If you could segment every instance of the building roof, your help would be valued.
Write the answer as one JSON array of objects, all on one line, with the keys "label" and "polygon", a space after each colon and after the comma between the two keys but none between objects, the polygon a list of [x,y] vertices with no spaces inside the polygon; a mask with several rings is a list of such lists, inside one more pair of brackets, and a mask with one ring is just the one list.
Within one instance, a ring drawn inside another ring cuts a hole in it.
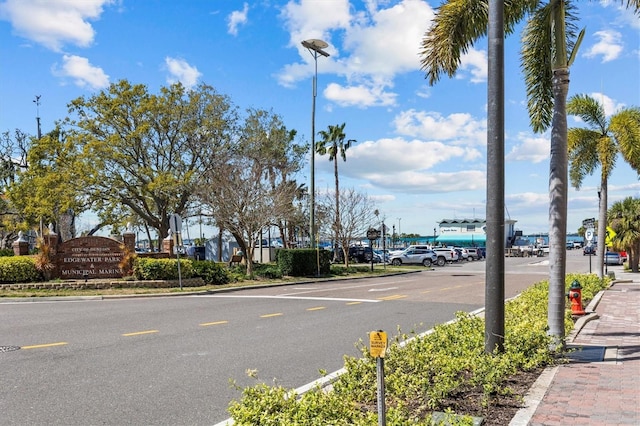
[{"label": "building roof", "polygon": [[472,223],[479,223],[483,224],[486,223],[486,219],[479,219],[473,218],[475,219],[444,219],[437,223],[444,224],[453,224]]}]

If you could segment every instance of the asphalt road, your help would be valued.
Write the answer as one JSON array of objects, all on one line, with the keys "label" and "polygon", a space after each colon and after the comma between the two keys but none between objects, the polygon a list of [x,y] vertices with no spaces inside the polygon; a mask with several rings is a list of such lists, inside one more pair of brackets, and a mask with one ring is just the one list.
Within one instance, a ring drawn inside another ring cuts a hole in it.
[{"label": "asphalt road", "polygon": [[[357,341],[368,342],[368,331],[383,329],[390,335],[426,331],[434,325],[451,320],[457,311],[475,311],[484,305],[484,261],[459,264],[408,274],[364,279],[293,285],[206,295],[98,300],[20,302],[0,304],[0,363],[3,372],[0,390],[0,423],[6,425],[122,425],[133,424],[210,425],[226,419],[229,400],[240,398],[241,392],[229,384],[231,379],[241,386],[253,385],[257,380],[246,375],[248,370],[255,371],[258,380],[295,389],[320,377],[320,371],[332,372],[343,367],[343,355],[359,356]],[[548,265],[544,258],[506,258],[505,297],[513,297],[532,284],[548,277]],[[589,272],[588,258],[578,250],[569,252],[567,271]]]}]

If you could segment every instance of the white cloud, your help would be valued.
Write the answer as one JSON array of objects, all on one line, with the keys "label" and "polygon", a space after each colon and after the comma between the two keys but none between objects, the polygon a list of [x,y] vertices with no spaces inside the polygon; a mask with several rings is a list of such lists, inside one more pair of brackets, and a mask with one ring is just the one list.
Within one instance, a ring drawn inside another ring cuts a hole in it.
[{"label": "white cloud", "polygon": [[484,173],[480,171],[468,170],[456,172],[448,172],[430,173],[411,170],[412,171],[402,171],[392,175],[381,175],[372,173],[367,178],[381,188],[399,193],[410,194],[421,194],[446,193],[462,191],[471,191],[482,189],[485,185],[486,178]]},{"label": "white cloud", "polygon": [[167,57],[165,59],[165,64],[170,75],[167,78],[167,83],[172,84],[178,82],[182,83],[185,87],[190,88],[196,85],[199,79],[202,75],[197,68],[187,63],[184,59]]},{"label": "white cloud", "polygon": [[584,53],[584,57],[591,58],[598,56],[602,56],[602,63],[608,62],[617,59],[620,55],[623,49],[622,36],[619,32],[612,30],[604,30],[595,32],[594,36],[600,40]]},{"label": "white cloud", "polygon": [[508,161],[529,161],[533,163],[539,163],[545,160],[549,157],[550,141],[548,137],[532,137],[529,135],[524,133],[520,133],[517,138],[521,142],[512,148],[505,158]]},{"label": "white cloud", "polygon": [[[482,188],[485,182],[484,172],[473,170],[453,170],[449,172],[437,173],[432,170],[437,166],[450,161],[460,164],[477,159],[481,154],[475,149],[449,145],[436,141],[406,140],[402,138],[357,142],[347,152],[347,162],[339,162],[339,173],[343,178],[358,179],[383,190],[405,193],[432,193],[449,192]],[[331,172],[333,163],[328,161],[328,157],[316,157],[316,168],[327,173]],[[446,181],[448,185],[441,185]]]},{"label": "white cloud", "polygon": [[345,49],[351,53],[345,63],[347,75],[354,73],[369,75],[384,76],[389,78],[399,73],[418,70],[420,66],[419,54],[421,41],[434,15],[434,11],[427,2],[416,0],[405,0],[386,9],[374,10],[374,2],[370,3],[369,16],[360,15],[354,16],[349,27],[346,32],[344,43]]},{"label": "white cloud", "polygon": [[635,12],[635,8],[631,7],[626,7],[620,4],[621,2],[616,1],[612,0],[600,0],[600,4],[604,7],[612,7],[618,10],[619,16],[616,20],[616,24],[624,25],[628,25],[634,28],[640,29],[640,21],[637,16]]},{"label": "white cloud", "polygon": [[290,34],[290,46],[297,47],[302,55],[304,49],[300,43],[303,40],[315,38],[323,39],[329,43],[329,31],[335,29],[344,29],[348,27],[350,19],[350,4],[349,0],[320,1],[312,0],[302,0],[298,1],[290,0],[283,8],[281,13],[285,26]]},{"label": "white cloud", "polygon": [[242,11],[233,11],[228,17],[228,33],[233,35],[237,35],[238,31],[238,27],[247,23],[248,19],[247,18],[248,10],[249,8],[247,3],[244,3]]},{"label": "white cloud", "polygon": [[89,0],[75,1],[53,0],[7,0],[0,5],[0,18],[11,22],[15,32],[20,36],[40,44],[54,51],[61,51],[64,44],[69,43],[85,48],[93,43],[95,32],[88,20],[97,20],[103,12],[103,6],[113,4],[116,0]]},{"label": "white cloud", "polygon": [[385,91],[385,84],[376,85],[375,83],[347,86],[342,86],[336,83],[330,83],[324,91],[324,96],[328,99],[343,107],[356,106],[362,108],[372,106],[382,106],[395,105],[397,94]]},{"label": "white cloud", "polygon": [[[325,96],[340,106],[357,106],[362,107],[395,105],[396,94],[387,90],[393,86],[392,80],[395,74],[420,70],[420,42],[434,15],[433,9],[426,2],[419,0],[404,0],[388,8],[379,7],[387,2],[367,1],[367,10],[352,14],[348,0],[325,2],[302,0],[298,2],[290,1],[284,8],[281,15],[290,33],[290,45],[297,48],[305,64],[287,64],[276,77],[281,85],[289,87],[314,72],[314,59],[299,42],[306,39],[317,38],[325,40],[330,45],[326,50],[331,56],[327,58],[318,58],[318,73],[328,72],[346,78],[346,84],[334,83],[324,91]],[[339,51],[331,41],[333,33],[342,38],[344,51]]]},{"label": "white cloud", "polygon": [[53,70],[53,74],[60,77],[69,77],[73,79],[75,84],[80,87],[88,87],[92,89],[103,89],[109,85],[109,76],[105,74],[103,70],[90,64],[88,59],[83,57],[72,55],[63,55],[63,64],[59,68],[54,66]]},{"label": "white cloud", "polygon": [[[481,83],[487,81],[488,71],[488,60],[486,52],[482,50],[477,50],[471,47],[466,54],[461,55],[461,61],[459,69],[461,71],[467,71],[471,73],[471,77],[470,81],[474,83]],[[457,78],[462,78],[465,73],[457,73]]]},{"label": "white cloud", "polygon": [[451,114],[445,117],[436,112],[417,111],[412,109],[397,114],[394,121],[395,130],[398,134],[432,140],[446,140],[455,145],[486,145],[486,136],[487,132],[485,119],[479,120],[474,119],[470,114],[462,113]]}]

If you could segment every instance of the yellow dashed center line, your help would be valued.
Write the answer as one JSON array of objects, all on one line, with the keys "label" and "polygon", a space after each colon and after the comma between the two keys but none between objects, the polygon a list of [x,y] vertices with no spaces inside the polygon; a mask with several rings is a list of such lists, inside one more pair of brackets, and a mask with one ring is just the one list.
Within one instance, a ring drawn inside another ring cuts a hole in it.
[{"label": "yellow dashed center line", "polygon": [[400,299],[405,298],[408,296],[406,295],[393,295],[389,296],[378,298],[378,300],[382,300],[386,301]]},{"label": "yellow dashed center line", "polygon": [[355,302],[349,302],[345,304],[347,305],[355,305],[363,303],[359,301],[353,301]]},{"label": "yellow dashed center line", "polygon": [[318,307],[314,307],[305,309],[308,311],[314,311],[326,309],[326,307],[320,306]]},{"label": "yellow dashed center line", "polygon": [[205,323],[201,323],[200,326],[210,326],[217,325],[226,324],[229,322],[225,320],[222,321],[211,322]]},{"label": "yellow dashed center line", "polygon": [[260,318],[267,318],[281,316],[284,314],[282,313],[272,313],[274,314],[269,314],[261,315]]},{"label": "yellow dashed center line", "polygon": [[133,336],[156,333],[160,332],[157,330],[149,330],[145,331],[135,332],[129,333],[125,333],[121,335],[127,337]]},{"label": "yellow dashed center line", "polygon": [[30,349],[45,348],[50,347],[67,345],[69,343],[65,342],[56,342],[58,343],[54,343],[35,345],[25,346],[21,346],[21,349]]}]

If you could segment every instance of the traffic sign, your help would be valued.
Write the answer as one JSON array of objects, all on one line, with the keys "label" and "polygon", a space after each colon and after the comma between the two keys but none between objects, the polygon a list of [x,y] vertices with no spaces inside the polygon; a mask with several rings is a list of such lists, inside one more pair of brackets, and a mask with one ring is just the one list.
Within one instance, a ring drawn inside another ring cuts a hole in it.
[{"label": "traffic sign", "polygon": [[593,240],[594,236],[595,229],[593,228],[588,228],[585,232],[585,236],[586,240],[590,242],[591,241]]},{"label": "traffic sign", "polygon": [[384,358],[387,346],[387,333],[383,331],[379,330],[370,332],[370,355],[375,358]]},{"label": "traffic sign", "polygon": [[380,238],[380,231],[374,228],[369,228],[367,231],[367,239],[371,240],[375,240],[379,238]]},{"label": "traffic sign", "polygon": [[612,241],[615,237],[617,234],[611,227],[607,226],[606,231],[606,237],[605,242],[606,246],[610,246],[612,245]]},{"label": "traffic sign", "polygon": [[595,224],[595,218],[586,218],[588,219],[584,219],[582,222],[583,227],[588,228],[593,228]]}]

